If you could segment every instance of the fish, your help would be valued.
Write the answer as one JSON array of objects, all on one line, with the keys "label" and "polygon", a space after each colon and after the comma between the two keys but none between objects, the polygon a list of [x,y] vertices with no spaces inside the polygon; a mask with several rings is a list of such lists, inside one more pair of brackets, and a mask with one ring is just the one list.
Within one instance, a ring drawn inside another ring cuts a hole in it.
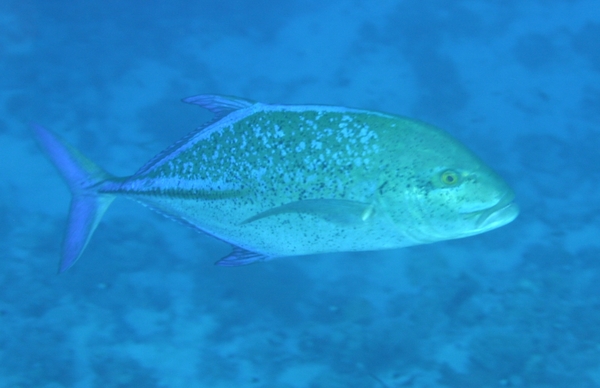
[{"label": "fish", "polygon": [[231,252],[215,263],[221,266],[239,266],[281,257],[340,252],[379,251],[466,237],[489,231],[514,221],[519,212],[514,192],[504,180],[463,144],[441,129],[414,119],[375,111],[327,105],[286,105],[270,104],[224,95],[202,94],[182,100],[212,111],[214,118],[182,138],[151,159],[130,177],[116,177],[95,164],[58,134],[37,124],[32,125],[33,136],[67,183],[72,196],[58,272],[65,272],[80,258],[100,220],[115,198],[124,197],[134,200],[171,219],[230,244]]}]

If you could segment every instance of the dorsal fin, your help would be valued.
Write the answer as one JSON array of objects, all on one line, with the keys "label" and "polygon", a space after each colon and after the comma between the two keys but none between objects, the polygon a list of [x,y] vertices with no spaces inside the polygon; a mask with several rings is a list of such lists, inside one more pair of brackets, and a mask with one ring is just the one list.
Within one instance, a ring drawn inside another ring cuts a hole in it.
[{"label": "dorsal fin", "polygon": [[211,111],[216,115],[221,117],[233,111],[249,107],[255,104],[255,102],[250,100],[229,96],[220,95],[204,94],[202,95],[198,95],[186,98],[182,100],[184,102],[201,106]]},{"label": "dorsal fin", "polygon": [[136,174],[144,173],[150,169],[166,156],[177,149],[206,128],[220,120],[232,112],[241,109],[249,107],[255,104],[256,102],[249,100],[229,96],[219,95],[204,94],[189,97],[182,100],[184,102],[201,106],[209,110],[215,114],[212,120],[205,123],[183,137],[166,149],[151,159],[138,170]]}]

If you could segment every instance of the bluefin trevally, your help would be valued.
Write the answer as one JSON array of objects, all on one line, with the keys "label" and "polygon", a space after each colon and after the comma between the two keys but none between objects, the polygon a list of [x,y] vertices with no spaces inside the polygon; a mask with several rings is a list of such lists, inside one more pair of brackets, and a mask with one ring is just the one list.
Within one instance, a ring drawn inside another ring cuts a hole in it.
[{"label": "bluefin trevally", "polygon": [[184,137],[153,158],[130,177],[115,177],[94,164],[60,136],[38,125],[33,126],[34,136],[69,185],[72,198],[59,269],[61,273],[72,266],[81,255],[105,211],[117,195],[131,198],[166,216],[231,244],[232,252],[216,263],[225,266],[236,266],[279,257],[334,252],[384,250],[465,237],[485,232],[511,222],[518,214],[513,192],[504,180],[462,144],[438,128],[409,118],[373,111],[334,106],[308,105],[274,105],[221,95],[197,95],[183,100],[211,110],[216,118]]}]

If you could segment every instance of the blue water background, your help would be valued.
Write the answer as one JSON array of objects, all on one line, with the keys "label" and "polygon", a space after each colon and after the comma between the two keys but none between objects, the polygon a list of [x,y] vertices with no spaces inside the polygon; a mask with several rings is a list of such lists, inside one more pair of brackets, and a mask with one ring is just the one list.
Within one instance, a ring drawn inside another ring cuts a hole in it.
[{"label": "blue water background", "polygon": [[[148,387],[365,388],[600,387],[600,5],[597,0],[477,0],[335,1],[297,0],[151,1],[93,0],[87,1],[3,0],[0,11],[0,387]],[[130,201],[118,200],[108,212],[79,263],[65,274],[55,275],[70,196],[66,186],[32,141],[26,125],[34,121],[57,131],[112,174],[129,175],[151,157],[211,117],[205,110],[179,102],[180,98],[202,93],[230,94],[271,103],[322,103],[373,109],[414,117],[437,125],[462,140],[514,186],[522,212],[515,223],[477,237],[387,252],[320,255],[299,259],[284,259],[241,268],[216,268],[212,263],[229,251],[228,246],[161,217]]]}]

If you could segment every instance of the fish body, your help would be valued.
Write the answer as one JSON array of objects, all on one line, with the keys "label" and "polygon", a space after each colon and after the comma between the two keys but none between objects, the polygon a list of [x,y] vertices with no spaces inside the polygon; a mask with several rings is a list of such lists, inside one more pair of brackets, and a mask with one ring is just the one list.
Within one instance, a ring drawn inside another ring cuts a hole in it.
[{"label": "fish body", "polygon": [[[213,95],[200,95],[183,100],[212,110],[216,118],[185,137],[152,159],[130,177],[115,178],[101,170],[52,132],[38,126],[34,128],[39,141],[70,184],[74,199],[60,269],[65,270],[77,260],[104,211],[116,196],[126,196],[178,221],[234,245],[232,253],[219,261],[220,265],[240,265],[277,257],[332,252],[379,250],[395,248],[469,236],[490,230],[512,221],[518,214],[513,192],[503,180],[462,144],[440,129],[408,118],[371,111],[332,106],[300,105],[270,105],[232,97]],[[81,218],[73,220],[73,211]]]}]

